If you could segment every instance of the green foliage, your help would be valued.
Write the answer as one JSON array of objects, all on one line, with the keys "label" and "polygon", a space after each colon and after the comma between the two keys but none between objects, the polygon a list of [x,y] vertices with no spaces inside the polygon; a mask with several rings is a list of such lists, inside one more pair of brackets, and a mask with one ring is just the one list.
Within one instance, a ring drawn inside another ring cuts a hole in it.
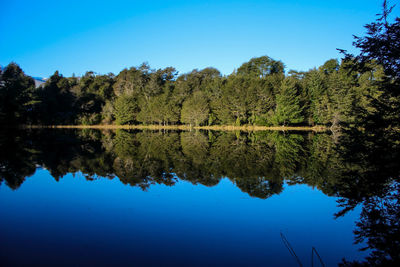
[{"label": "green foliage", "polygon": [[207,100],[203,92],[199,91],[197,92],[196,92],[189,98],[183,103],[181,114],[181,121],[188,124],[197,126],[203,123],[208,119],[209,119],[209,109]]},{"label": "green foliage", "polygon": [[305,78],[305,85],[309,98],[310,103],[309,112],[309,119],[308,121],[312,124],[324,124],[325,120],[321,117],[320,111],[326,106],[326,91],[327,89],[325,84],[324,75],[319,71],[313,69],[308,72]]},{"label": "green foliage", "polygon": [[303,122],[304,118],[302,114],[302,108],[300,105],[299,92],[297,82],[294,78],[290,77],[284,80],[281,86],[279,94],[276,97],[276,106],[274,118],[274,122],[278,125],[299,124]]},{"label": "green foliage", "polygon": [[269,75],[279,73],[283,73],[284,69],[284,66],[282,62],[278,61],[276,61],[266,56],[262,56],[264,57],[253,58],[248,62],[244,63],[238,68],[237,73],[239,75],[247,75],[259,78],[263,78]]},{"label": "green foliage", "polygon": [[229,76],[222,76],[220,72],[214,68],[196,69],[188,73],[177,76],[176,70],[171,67],[155,70],[145,63],[140,66],[122,70],[118,75],[98,75],[93,72],[88,72],[82,77],[65,78],[57,72],[41,87],[35,89],[19,68],[21,86],[7,84],[15,89],[7,90],[3,81],[1,94],[5,96],[11,92],[15,94],[4,97],[5,101],[0,108],[0,119],[25,123],[54,124],[114,124],[132,124],[137,123],[166,125],[173,124],[210,125],[311,125],[326,125],[336,129],[343,126],[352,127],[363,122],[376,121],[382,118],[393,120],[400,105],[400,97],[394,94],[392,89],[397,82],[388,76],[383,66],[376,61],[364,62],[364,69],[352,68],[360,64],[354,59],[346,59],[339,63],[336,59],[327,60],[321,67],[305,72],[290,71],[285,76],[283,63],[263,55],[243,64],[238,70]]},{"label": "green foliage", "polygon": [[331,74],[338,71],[339,68],[339,64],[337,59],[331,59],[327,61],[318,69],[322,72],[327,75]]},{"label": "green foliage", "polygon": [[101,123],[102,119],[101,114],[97,113],[92,113],[94,114],[90,114],[82,116],[78,118],[78,123],[84,125],[96,125]]},{"label": "green foliage", "polygon": [[[360,77],[362,82],[362,89],[370,100],[365,101],[365,97],[359,97],[364,104],[357,111],[363,115],[358,117],[357,126],[370,130],[377,127],[391,129],[400,127],[400,122],[398,118],[400,111],[400,72],[400,57],[398,41],[400,38],[400,18],[397,17],[390,21],[390,14],[393,8],[388,6],[388,2],[384,0],[382,12],[376,21],[365,25],[367,32],[366,36],[360,37],[355,37],[354,46],[361,52],[355,56],[342,50],[345,56],[345,60],[348,64],[348,68],[355,70],[364,76]],[[365,75],[371,80],[367,82],[369,88],[365,87]]]},{"label": "green foliage", "polygon": [[103,107],[102,108],[101,117],[102,115],[102,121],[106,124],[111,124],[115,119],[114,115],[115,113],[114,107],[112,101],[107,101]]},{"label": "green foliage", "polygon": [[248,107],[246,99],[248,94],[246,90],[248,87],[247,79],[234,75],[230,75],[222,87],[221,92],[218,99],[214,99],[213,108],[215,113],[222,124],[229,124],[244,122],[247,118]]},{"label": "green foliage", "polygon": [[137,102],[135,98],[130,96],[123,96],[125,95],[118,97],[115,102],[114,117],[115,115],[116,123],[119,125],[128,124],[132,124],[136,121],[136,117],[138,109],[138,107]]},{"label": "green foliage", "polygon": [[125,69],[120,72],[115,79],[115,82],[113,86],[114,93],[117,97],[125,94],[128,95],[134,95],[134,96],[138,95],[143,91],[145,86],[148,82],[150,78],[149,76],[150,68],[145,62],[138,68],[133,67],[129,69]]},{"label": "green foliage", "polygon": [[73,106],[76,99],[71,90],[72,85],[71,81],[61,75],[56,71],[46,82],[43,87],[39,89],[38,93],[41,101],[40,110],[41,115],[42,123],[49,124],[71,124],[74,122],[74,118],[75,114]]},{"label": "green foliage", "polygon": [[34,110],[39,101],[34,96],[34,82],[32,78],[25,75],[21,68],[16,63],[10,63],[0,74],[0,124],[13,125],[30,121],[30,112]]}]

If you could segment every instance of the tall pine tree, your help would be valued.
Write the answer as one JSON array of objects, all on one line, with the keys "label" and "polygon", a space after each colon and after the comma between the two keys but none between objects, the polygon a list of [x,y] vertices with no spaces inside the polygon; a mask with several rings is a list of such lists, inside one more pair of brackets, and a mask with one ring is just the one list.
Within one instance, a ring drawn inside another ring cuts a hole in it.
[{"label": "tall pine tree", "polygon": [[298,124],[304,122],[304,117],[302,113],[303,111],[300,105],[299,92],[297,83],[294,77],[287,77],[282,83],[279,94],[276,97],[276,106],[274,119],[274,123],[278,125]]}]

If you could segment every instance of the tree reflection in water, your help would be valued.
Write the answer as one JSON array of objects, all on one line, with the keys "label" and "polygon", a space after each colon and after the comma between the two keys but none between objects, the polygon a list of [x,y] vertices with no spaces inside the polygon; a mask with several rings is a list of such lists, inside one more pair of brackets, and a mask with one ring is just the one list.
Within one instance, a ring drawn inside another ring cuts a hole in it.
[{"label": "tree reflection in water", "polygon": [[319,189],[327,195],[339,197],[338,205],[343,209],[334,216],[343,216],[358,205],[362,205],[362,212],[354,231],[356,243],[363,243],[371,252],[364,262],[348,262],[344,259],[341,265],[348,266],[379,265],[388,265],[400,262],[400,222],[399,143],[400,138],[397,131],[363,132],[354,129],[342,134],[338,140],[329,134],[264,132],[180,132],[128,131],[123,130],[111,131],[85,130],[26,130],[0,134],[0,182],[15,190],[21,186],[26,178],[33,175],[38,166],[46,168],[57,181],[67,174],[81,172],[89,180],[105,178],[110,179],[118,178],[122,183],[139,187],[145,190],[154,184],[174,185],[178,179],[214,187],[222,178],[227,177],[241,190],[251,196],[263,199],[282,192],[284,183],[293,184],[306,184]]}]

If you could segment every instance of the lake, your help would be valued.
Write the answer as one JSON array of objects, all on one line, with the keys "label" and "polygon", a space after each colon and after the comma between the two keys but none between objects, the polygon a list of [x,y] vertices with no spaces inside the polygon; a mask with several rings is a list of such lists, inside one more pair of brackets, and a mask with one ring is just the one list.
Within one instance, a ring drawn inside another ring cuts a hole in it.
[{"label": "lake", "polygon": [[[389,233],[397,219],[392,216],[383,233],[376,230],[371,235],[371,210],[376,211],[375,201],[380,203],[381,211],[390,211],[383,203],[398,203],[398,185],[393,177],[397,172],[397,164],[387,159],[375,160],[383,148],[381,144],[374,146],[363,140],[354,141],[354,136],[337,136],[326,133],[176,131],[78,130],[36,130],[4,132],[0,135],[1,156],[0,161],[0,253],[2,266],[38,265],[89,266],[294,266],[306,266],[335,266],[343,261],[362,261],[374,257],[375,251],[390,259],[390,244],[397,244],[397,239],[385,246],[372,246],[370,241]],[[349,144],[357,144],[356,154]]]}]

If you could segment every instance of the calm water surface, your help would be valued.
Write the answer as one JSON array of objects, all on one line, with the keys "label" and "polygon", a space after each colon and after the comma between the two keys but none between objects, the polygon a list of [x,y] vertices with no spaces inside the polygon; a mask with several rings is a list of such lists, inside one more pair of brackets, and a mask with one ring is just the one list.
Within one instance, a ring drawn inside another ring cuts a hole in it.
[{"label": "calm water surface", "polygon": [[[315,247],[326,266],[336,266],[344,258],[349,261],[362,261],[371,251],[358,251],[366,242],[355,244],[354,231],[362,210],[361,203],[355,203],[344,216],[335,218],[345,207],[338,206],[338,200],[346,200],[343,181],[349,178],[344,176],[332,136],[319,134],[240,133],[162,132],[133,132],[63,131],[62,130],[25,132],[1,137],[3,153],[0,163],[2,183],[0,187],[0,246],[1,264],[5,266],[32,265],[44,265],[87,266],[91,265],[178,266],[297,266],[296,258],[292,256],[282,239],[281,234],[288,240],[303,266],[311,266],[311,248]],[[321,265],[314,254],[314,266]]]}]

